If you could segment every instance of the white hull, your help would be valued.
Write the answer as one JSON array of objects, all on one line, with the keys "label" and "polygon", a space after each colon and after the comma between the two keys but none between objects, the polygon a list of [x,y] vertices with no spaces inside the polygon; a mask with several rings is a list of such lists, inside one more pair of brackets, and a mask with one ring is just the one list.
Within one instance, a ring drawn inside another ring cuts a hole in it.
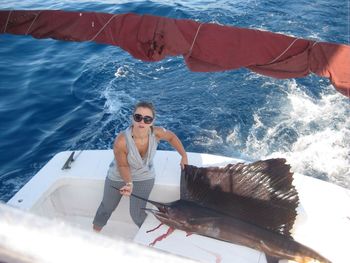
[{"label": "white hull", "polygon": [[[86,230],[91,231],[93,217],[102,197],[104,181],[109,164],[113,158],[112,150],[96,150],[79,152],[76,159],[72,164],[72,168],[67,170],[61,169],[71,152],[63,152],[58,154],[45,166],[10,200],[8,204],[44,217],[58,219]],[[341,187],[295,173],[294,183],[299,193],[300,203],[298,214],[293,233],[295,239],[317,251],[334,262],[350,262],[350,254],[348,250],[350,242],[350,191]],[[186,236],[186,232],[176,231],[165,239],[157,243],[155,247],[170,252],[205,262],[215,262],[220,258],[222,262],[265,262],[265,257],[258,251],[228,243],[196,235]],[[139,229],[133,224],[128,212],[128,198],[123,198],[121,203],[101,233],[113,238],[122,238],[146,245],[150,243],[157,237],[166,232],[168,227],[164,226],[148,234],[146,231],[156,227],[159,223],[152,215],[148,216],[143,226]],[[156,180],[150,199],[163,202],[173,201],[179,199],[180,166],[179,165],[180,157],[176,152],[164,151],[158,151],[155,158]],[[230,162],[242,162],[242,160],[204,154],[189,153],[189,163],[198,166],[222,166]]]}]

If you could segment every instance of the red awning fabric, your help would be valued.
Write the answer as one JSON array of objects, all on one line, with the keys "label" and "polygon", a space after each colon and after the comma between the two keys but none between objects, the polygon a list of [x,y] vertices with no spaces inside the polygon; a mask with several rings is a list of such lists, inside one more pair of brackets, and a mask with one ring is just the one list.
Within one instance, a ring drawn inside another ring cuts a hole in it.
[{"label": "red awning fabric", "polygon": [[145,61],[158,61],[168,56],[183,56],[190,70],[198,72],[204,72],[230,70],[245,67],[257,73],[276,78],[289,78],[302,77],[312,73],[329,78],[334,87],[341,93],[350,98],[350,45],[321,42],[317,42],[265,31],[220,25],[211,23],[202,23],[191,20],[170,18],[148,15],[126,14],[113,14],[89,12],[72,12],[52,10],[37,10],[33,11],[13,10],[11,11],[0,11],[0,33],[31,35],[36,38],[50,38],[67,41],[93,41],[99,43],[118,46],[125,50],[138,59]]}]

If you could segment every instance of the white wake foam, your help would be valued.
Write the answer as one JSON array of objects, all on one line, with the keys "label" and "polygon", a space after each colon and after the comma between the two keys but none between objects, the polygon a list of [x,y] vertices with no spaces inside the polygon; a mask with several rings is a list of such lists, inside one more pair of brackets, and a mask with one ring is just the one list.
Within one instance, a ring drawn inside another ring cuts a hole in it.
[{"label": "white wake foam", "polygon": [[[334,182],[348,188],[350,187],[350,118],[350,105],[347,98],[333,91],[331,86],[329,93],[325,94],[319,99],[314,99],[303,93],[294,80],[290,80],[287,93],[288,103],[280,104],[279,113],[270,127],[268,123],[263,123],[263,118],[262,113],[264,109],[254,116],[255,122],[251,129],[246,144],[246,153],[260,159],[264,158],[279,157],[285,157],[291,165],[293,170],[297,172]],[[257,136],[263,132],[263,138]]]}]

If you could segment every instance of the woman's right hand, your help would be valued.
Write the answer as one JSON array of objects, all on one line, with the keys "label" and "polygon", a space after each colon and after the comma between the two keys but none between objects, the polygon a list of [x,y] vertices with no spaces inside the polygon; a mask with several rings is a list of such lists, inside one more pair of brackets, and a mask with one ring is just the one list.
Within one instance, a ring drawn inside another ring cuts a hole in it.
[{"label": "woman's right hand", "polygon": [[127,184],[120,189],[120,194],[121,194],[125,196],[130,196],[132,192],[132,188],[133,188],[132,184]]}]

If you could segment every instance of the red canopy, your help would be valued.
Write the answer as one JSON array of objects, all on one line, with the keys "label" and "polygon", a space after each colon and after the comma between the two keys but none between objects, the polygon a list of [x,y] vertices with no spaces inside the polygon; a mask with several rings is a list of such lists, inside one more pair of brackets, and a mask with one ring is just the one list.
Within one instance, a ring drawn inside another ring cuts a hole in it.
[{"label": "red canopy", "polygon": [[0,11],[0,33],[31,35],[36,38],[51,38],[68,41],[93,41],[99,43],[119,46],[135,57],[144,61],[158,61],[168,56],[182,55],[191,71],[204,72],[230,70],[244,67],[261,74],[277,78],[291,78],[305,76],[312,72],[320,76],[329,78],[337,90],[350,98],[350,46],[346,45],[312,41],[270,32],[208,23],[202,23],[190,20],[168,18],[148,15],[126,14],[114,14],[87,12],[71,12],[50,10],[42,11]]}]

